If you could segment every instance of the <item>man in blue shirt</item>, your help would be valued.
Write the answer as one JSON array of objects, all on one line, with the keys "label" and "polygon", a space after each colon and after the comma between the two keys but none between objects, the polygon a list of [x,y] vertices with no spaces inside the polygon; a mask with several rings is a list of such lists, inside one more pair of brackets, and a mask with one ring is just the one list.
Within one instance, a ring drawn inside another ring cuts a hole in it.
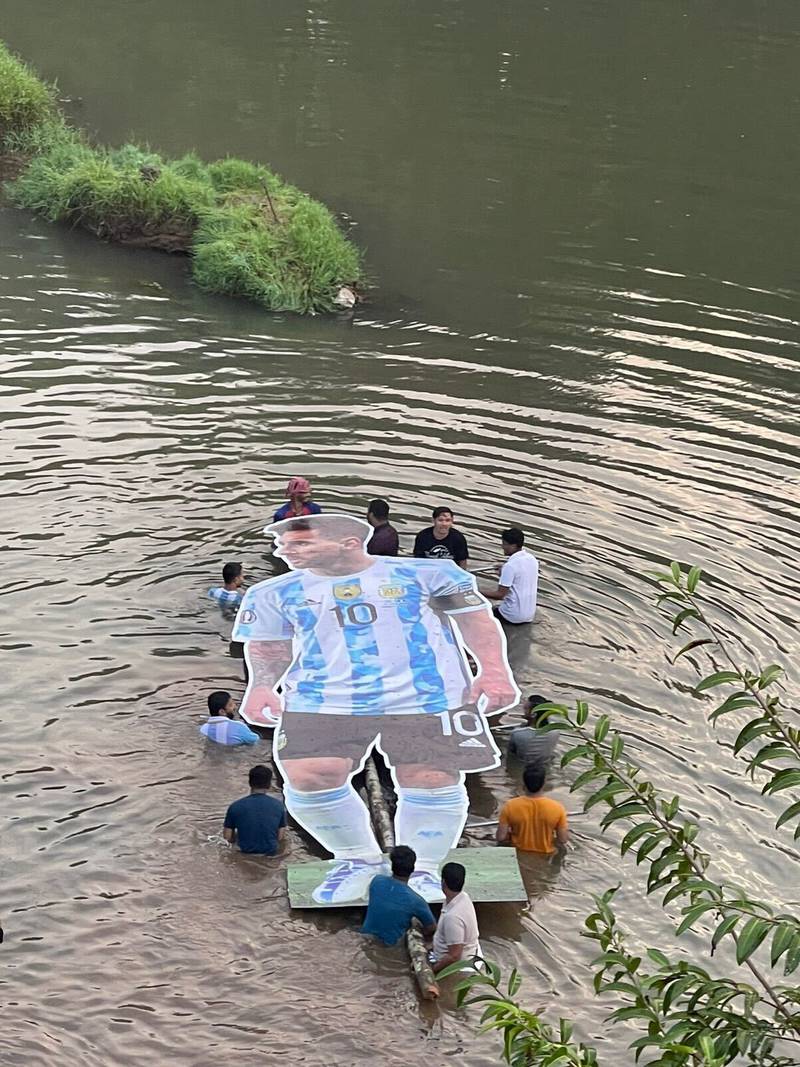
[{"label": "man in blue shirt", "polygon": [[242,564],[238,562],[229,562],[224,565],[222,573],[223,585],[210,588],[207,595],[213,599],[224,609],[235,610],[240,606],[243,596],[243,589],[244,581],[242,571]]},{"label": "man in blue shirt", "polygon": [[392,876],[376,875],[370,882],[367,913],[360,932],[377,938],[387,945],[394,945],[400,940],[409,928],[415,916],[422,925],[425,936],[432,936],[436,923],[430,908],[422,896],[408,886],[408,881],[415,868],[417,854],[408,846],[395,846],[389,853]]},{"label": "man in blue shirt", "polygon": [[231,844],[237,843],[241,852],[275,855],[285,834],[286,812],[283,803],[276,798],[267,795],[272,779],[272,770],[264,765],[256,765],[249,772],[250,794],[232,803],[227,810],[224,822],[224,838]]},{"label": "man in blue shirt", "polygon": [[260,741],[260,736],[243,723],[235,720],[235,703],[230,693],[223,691],[215,691],[208,698],[209,719],[200,728],[201,734],[208,739],[217,743],[229,746],[252,745]]}]

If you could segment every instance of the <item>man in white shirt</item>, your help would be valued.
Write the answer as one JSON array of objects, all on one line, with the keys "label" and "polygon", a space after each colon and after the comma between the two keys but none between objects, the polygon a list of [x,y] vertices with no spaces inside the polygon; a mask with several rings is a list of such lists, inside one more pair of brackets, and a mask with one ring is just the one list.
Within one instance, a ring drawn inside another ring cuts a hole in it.
[{"label": "man in white shirt", "polygon": [[473,903],[463,888],[465,880],[465,867],[459,863],[449,862],[442,867],[442,888],[445,900],[433,940],[432,955],[432,969],[436,973],[448,966],[463,960],[466,967],[477,956],[481,956],[478,925]]},{"label": "man in white shirt", "polygon": [[537,559],[524,548],[524,534],[519,528],[511,528],[501,533],[501,545],[507,559],[500,569],[498,589],[494,591],[484,591],[483,595],[496,602],[493,611],[501,620],[515,625],[533,622],[537,604],[538,576],[539,568]]}]

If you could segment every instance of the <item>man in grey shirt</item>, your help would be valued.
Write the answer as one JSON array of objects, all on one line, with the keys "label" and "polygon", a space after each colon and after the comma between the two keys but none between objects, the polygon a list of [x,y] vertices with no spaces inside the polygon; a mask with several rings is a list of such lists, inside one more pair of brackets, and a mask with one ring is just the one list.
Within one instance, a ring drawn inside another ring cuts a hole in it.
[{"label": "man in grey shirt", "polygon": [[545,731],[540,728],[547,722],[547,710],[536,712],[537,706],[549,703],[548,699],[540,695],[533,695],[528,698],[528,704],[525,714],[525,718],[528,725],[514,729],[509,737],[508,754],[516,756],[523,764],[535,763],[545,764],[553,757],[558,741],[558,731]]}]

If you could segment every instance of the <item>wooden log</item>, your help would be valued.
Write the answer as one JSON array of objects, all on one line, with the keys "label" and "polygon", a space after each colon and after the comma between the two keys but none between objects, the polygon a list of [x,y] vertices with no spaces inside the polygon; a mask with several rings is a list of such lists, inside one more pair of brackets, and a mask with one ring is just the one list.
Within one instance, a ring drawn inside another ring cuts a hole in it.
[{"label": "wooden log", "polygon": [[432,1000],[439,997],[440,991],[428,958],[421,927],[417,918],[412,920],[412,925],[406,934],[406,943],[415,977],[423,999]]},{"label": "wooden log", "polygon": [[364,768],[365,778],[365,785],[368,796],[370,813],[376,835],[383,851],[388,852],[395,844],[393,823],[383,794],[383,790],[373,757],[369,756],[366,761]]}]

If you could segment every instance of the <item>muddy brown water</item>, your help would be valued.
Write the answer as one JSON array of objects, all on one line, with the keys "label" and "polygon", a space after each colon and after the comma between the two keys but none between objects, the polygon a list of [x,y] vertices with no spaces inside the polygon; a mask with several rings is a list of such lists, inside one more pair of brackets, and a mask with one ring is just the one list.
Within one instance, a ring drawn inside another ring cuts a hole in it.
[{"label": "muddy brown water", "polygon": [[[798,853],[735,770],[727,742],[705,726],[689,666],[671,667],[664,648],[670,632],[639,573],[671,557],[705,566],[725,630],[741,633],[753,656],[789,662],[797,655],[798,534],[797,5],[738,1],[714,8],[651,0],[636,4],[498,2],[241,4],[12,0],[4,6],[3,37],[58,84],[76,118],[109,142],[132,136],[170,152],[233,153],[266,161],[350,219],[378,288],[353,321],[278,317],[194,291],[177,259],[113,248],[4,206],[0,211],[3,591],[2,643],[6,690],[0,720],[0,909],[8,937],[0,952],[3,1065],[133,1065],[497,1063],[495,1039],[476,1036],[476,1013],[420,1005],[401,954],[362,943],[353,913],[291,913],[281,861],[248,859],[220,847],[224,805],[241,792],[252,753],[207,749],[196,734],[209,688],[241,690],[239,666],[227,657],[227,629],[203,594],[224,559],[241,558],[254,579],[269,572],[260,530],[290,473],[311,476],[323,506],[359,511],[374,494],[390,499],[405,547],[433,504],[452,503],[479,564],[499,560],[497,532],[513,521],[525,527],[542,565],[541,609],[532,631],[514,632],[511,652],[521,687],[612,711],[641,761],[700,818],[718,871],[770,899],[798,900]],[[589,817],[574,819],[575,847],[561,866],[525,862],[531,908],[481,907],[482,944],[504,967],[519,966],[528,1003],[571,1018],[607,1062],[628,1062],[627,1032],[609,1032],[591,992],[590,948],[578,934],[591,894],[621,880],[620,910],[634,943],[658,944],[666,929],[658,908],[641,904],[638,877]],[[473,818],[491,819],[516,783],[505,767],[471,782]],[[289,859],[315,853],[306,838],[291,832]]]}]

